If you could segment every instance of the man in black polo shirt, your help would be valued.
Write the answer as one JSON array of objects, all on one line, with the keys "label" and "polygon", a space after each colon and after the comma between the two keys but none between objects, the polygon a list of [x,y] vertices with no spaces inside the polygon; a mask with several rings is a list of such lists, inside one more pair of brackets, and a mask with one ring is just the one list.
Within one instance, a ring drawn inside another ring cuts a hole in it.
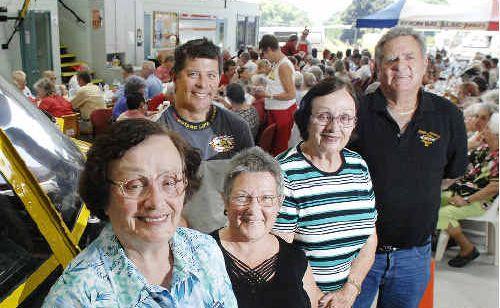
[{"label": "man in black polo shirt", "polygon": [[430,272],[430,236],[435,228],[440,201],[440,188],[442,179],[460,177],[465,171],[467,162],[466,151],[466,136],[463,118],[459,110],[444,98],[425,92],[420,87],[426,67],[425,44],[419,34],[410,28],[397,27],[392,29],[380,39],[375,50],[375,57],[380,84],[379,89],[363,98],[360,104],[357,130],[350,148],[360,153],[367,162],[373,179],[378,214],[377,231],[379,242],[373,266],[363,283],[362,290],[353,307],[368,308],[379,290],[378,307],[417,307],[428,283]]}]

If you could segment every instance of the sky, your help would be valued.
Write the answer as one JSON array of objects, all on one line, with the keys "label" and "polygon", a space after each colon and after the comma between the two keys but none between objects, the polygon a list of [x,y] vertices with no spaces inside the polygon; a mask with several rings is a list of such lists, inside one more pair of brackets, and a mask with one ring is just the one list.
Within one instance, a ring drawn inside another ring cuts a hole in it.
[{"label": "sky", "polygon": [[[306,0],[308,1],[300,0],[281,0],[281,2],[288,3],[292,4],[301,9],[305,11],[309,14],[309,18],[318,25],[321,25],[325,21],[329,19],[332,14],[344,10],[353,0]],[[255,2],[259,2],[263,0],[259,0]]]}]

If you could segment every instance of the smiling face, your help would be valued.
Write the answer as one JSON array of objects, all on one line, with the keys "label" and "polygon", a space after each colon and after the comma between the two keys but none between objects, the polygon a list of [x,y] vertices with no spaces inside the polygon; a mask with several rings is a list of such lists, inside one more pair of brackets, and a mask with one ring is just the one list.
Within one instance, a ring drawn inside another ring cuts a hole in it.
[{"label": "smiling face", "polygon": [[277,196],[276,182],[273,176],[268,172],[246,172],[238,175],[234,180],[230,196],[225,206],[227,211],[229,227],[234,232],[240,236],[249,240],[256,240],[261,238],[269,233],[276,220],[279,207],[281,203],[277,197],[273,205],[269,207],[259,203],[254,197],[248,205],[242,206],[235,204],[231,201],[234,197],[250,195],[251,196]]},{"label": "smiling face", "polygon": [[416,93],[421,86],[423,77],[426,71],[427,61],[422,52],[419,44],[415,38],[411,36],[399,36],[385,43],[383,47],[383,56],[378,66],[379,74],[379,78],[382,90],[390,96],[394,96],[398,97],[410,94]]},{"label": "smiling face", "polygon": [[154,243],[167,242],[173,235],[179,222],[185,196],[184,192],[176,197],[167,197],[161,188],[161,184],[157,180],[157,176],[170,171],[178,173],[184,169],[180,154],[168,136],[158,135],[153,135],[126,152],[122,158],[111,163],[109,167],[109,179],[115,183],[125,179],[129,180],[144,177],[150,182],[149,193],[142,198],[134,199],[124,197],[119,186],[111,184],[111,193],[108,207],[106,211],[115,233],[122,244],[136,247]]},{"label": "smiling face", "polygon": [[219,65],[217,59],[196,58],[194,59],[187,59],[183,70],[176,74],[174,78],[175,84],[175,104],[181,108],[184,108],[194,112],[208,112],[211,105],[212,100],[216,93],[219,82]]},{"label": "smiling face", "polygon": [[[306,142],[315,148],[320,152],[325,152],[338,153],[345,147],[348,142],[355,125],[355,120],[356,112],[355,103],[353,98],[346,89],[343,88],[332,93],[323,96],[317,97],[313,100],[311,114],[308,127],[308,138]],[[341,118],[352,118],[352,123],[345,125],[341,124]],[[325,122],[324,117],[332,117],[336,118]]]}]

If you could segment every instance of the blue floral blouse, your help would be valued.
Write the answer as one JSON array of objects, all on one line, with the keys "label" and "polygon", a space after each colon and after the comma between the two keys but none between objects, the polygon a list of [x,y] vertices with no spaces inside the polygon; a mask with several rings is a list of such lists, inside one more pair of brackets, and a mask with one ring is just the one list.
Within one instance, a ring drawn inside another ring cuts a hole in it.
[{"label": "blue floral blouse", "polygon": [[127,256],[109,224],[103,230],[99,237],[77,256],[67,267],[46,298],[43,307],[211,307],[215,308],[230,307],[237,307],[237,302],[233,293],[230,280],[227,274],[222,254],[215,241],[209,236],[196,231],[184,228],[178,228],[171,240],[171,247],[174,259],[174,265],[170,290],[157,285],[150,284]]}]

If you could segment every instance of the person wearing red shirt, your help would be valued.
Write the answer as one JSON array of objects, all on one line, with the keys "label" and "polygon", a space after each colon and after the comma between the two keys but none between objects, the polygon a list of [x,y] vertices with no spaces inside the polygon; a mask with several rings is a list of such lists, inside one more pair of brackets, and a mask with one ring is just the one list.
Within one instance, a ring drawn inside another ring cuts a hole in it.
[{"label": "person wearing red shirt", "polygon": [[281,48],[282,53],[286,55],[287,56],[293,56],[298,53],[297,47],[298,37],[298,36],[294,34],[295,35],[291,35],[284,46],[282,47]]},{"label": "person wearing red shirt", "polygon": [[223,69],[223,73],[221,76],[219,84],[219,88],[224,87],[230,83],[234,77],[236,72],[236,63],[232,60],[227,60],[229,61],[224,62]]},{"label": "person wearing red shirt", "polygon": [[37,104],[39,109],[43,110],[54,117],[60,117],[71,114],[73,113],[72,106],[70,102],[69,102],[61,96],[56,94],[56,90],[55,85],[52,81],[46,78],[42,78],[35,83],[34,87],[37,93],[37,97],[39,100]]},{"label": "person wearing red shirt", "polygon": [[156,69],[155,74],[163,83],[167,83],[171,81],[171,73],[170,75],[171,70],[174,65],[174,58],[172,55],[168,55],[163,57],[162,61],[160,66]]}]

